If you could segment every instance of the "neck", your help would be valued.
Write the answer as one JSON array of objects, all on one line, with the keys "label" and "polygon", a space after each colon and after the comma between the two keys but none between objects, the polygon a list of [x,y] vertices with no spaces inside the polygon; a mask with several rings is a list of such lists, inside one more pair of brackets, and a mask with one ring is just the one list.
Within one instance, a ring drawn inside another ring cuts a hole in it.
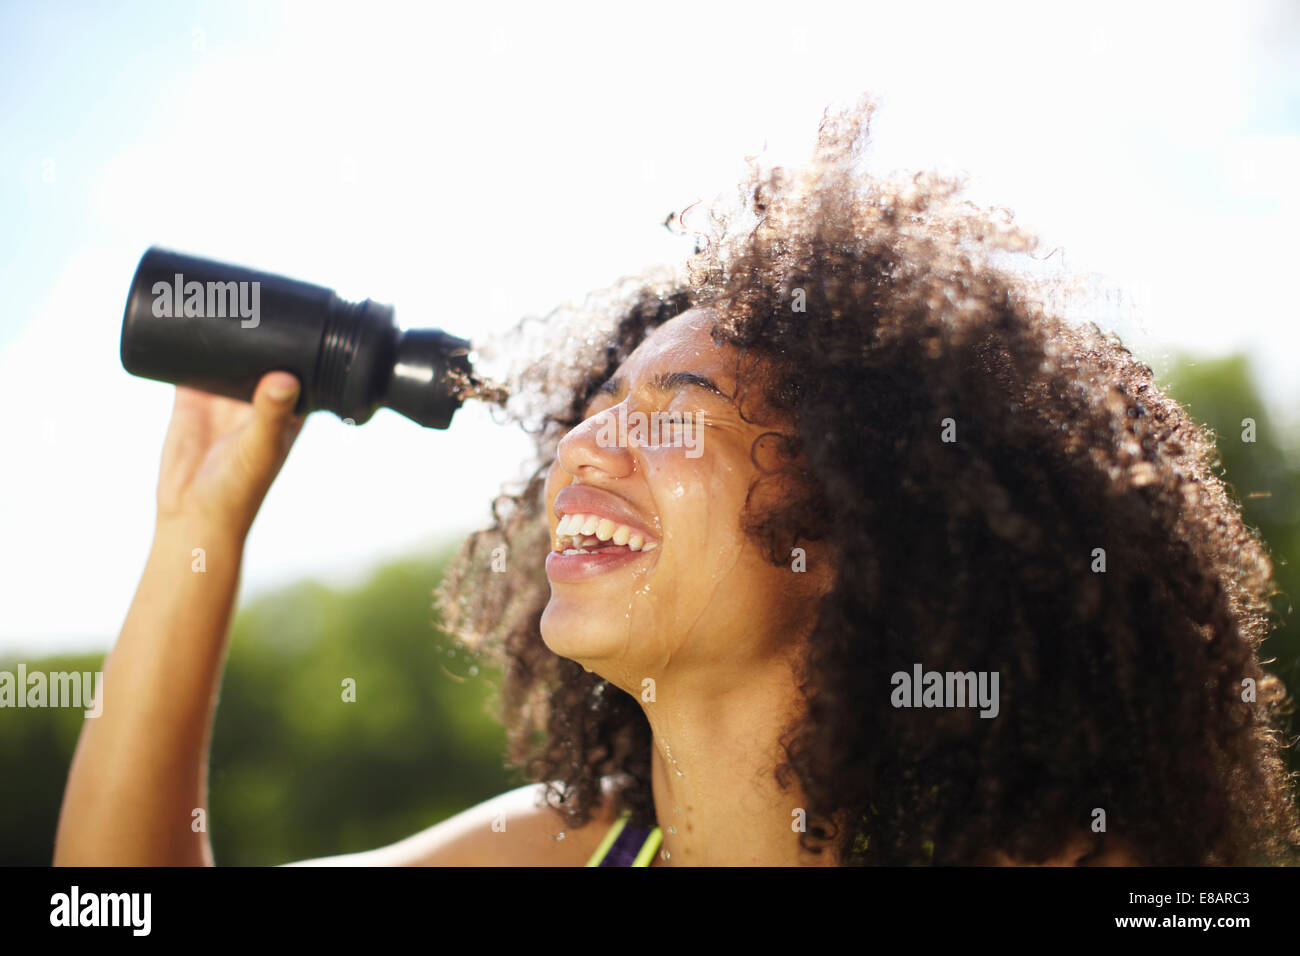
[{"label": "neck", "polygon": [[818,855],[801,852],[799,823],[807,819],[807,803],[797,780],[783,790],[775,778],[775,769],[786,757],[778,739],[803,708],[789,663],[771,660],[721,691],[717,687],[689,689],[676,680],[660,680],[659,688],[675,687],[678,692],[643,705],[653,734],[652,784],[657,820],[664,837],[655,865],[771,865],[834,865],[835,859],[829,848]]}]

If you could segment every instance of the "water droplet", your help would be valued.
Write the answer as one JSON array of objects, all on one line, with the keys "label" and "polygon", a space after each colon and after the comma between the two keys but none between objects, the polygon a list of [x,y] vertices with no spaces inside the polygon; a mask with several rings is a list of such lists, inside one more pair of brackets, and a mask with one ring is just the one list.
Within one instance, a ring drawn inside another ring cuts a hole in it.
[{"label": "water droplet", "polygon": [[666,740],[664,741],[665,755],[672,765],[674,770],[679,777],[684,776],[684,774],[680,769],[676,760],[672,755],[670,746]]},{"label": "water droplet", "polygon": [[670,825],[669,829],[669,833],[672,834],[676,834],[676,830],[675,826]]},{"label": "water droplet", "polygon": [[556,839],[559,840],[563,840],[565,837],[565,832],[561,831],[557,836]]},{"label": "water droplet", "polygon": [[674,807],[674,812],[676,813],[680,813],[681,811],[679,805],[678,807]]},{"label": "water droplet", "polygon": [[472,665],[469,669],[469,675],[472,677],[477,676],[479,671],[478,667],[476,665]]},{"label": "water droplet", "polygon": [[671,854],[666,850],[662,852],[662,858],[666,861],[671,858]]}]

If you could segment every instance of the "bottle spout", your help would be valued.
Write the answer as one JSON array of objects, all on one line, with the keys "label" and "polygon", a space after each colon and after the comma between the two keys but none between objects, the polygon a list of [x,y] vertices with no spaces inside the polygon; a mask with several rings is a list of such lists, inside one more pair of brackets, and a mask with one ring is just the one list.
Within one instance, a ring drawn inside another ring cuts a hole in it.
[{"label": "bottle spout", "polygon": [[436,329],[409,329],[399,334],[391,377],[381,403],[425,427],[446,429],[466,396],[464,385],[472,379],[473,372],[468,358],[472,343]]}]

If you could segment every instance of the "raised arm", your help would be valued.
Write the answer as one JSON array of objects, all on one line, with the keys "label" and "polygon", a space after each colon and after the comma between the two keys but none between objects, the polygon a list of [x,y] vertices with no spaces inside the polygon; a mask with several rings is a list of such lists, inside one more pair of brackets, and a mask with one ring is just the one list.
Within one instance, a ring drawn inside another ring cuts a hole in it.
[{"label": "raised arm", "polygon": [[144,573],[117,641],[106,661],[100,717],[86,719],[71,766],[56,835],[54,865],[210,865],[214,862],[206,830],[197,820],[208,817],[206,775],[211,730],[246,535],[269,487],[280,469],[303,422],[291,414],[299,385],[288,373],[270,373],[260,381],[252,405],[179,387],[163,450],[158,487],[155,535]]}]

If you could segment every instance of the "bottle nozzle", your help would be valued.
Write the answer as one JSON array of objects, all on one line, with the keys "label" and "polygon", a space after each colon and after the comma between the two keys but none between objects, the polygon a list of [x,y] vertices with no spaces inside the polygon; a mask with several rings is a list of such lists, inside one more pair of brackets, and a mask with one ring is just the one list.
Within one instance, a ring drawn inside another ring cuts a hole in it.
[{"label": "bottle nozzle", "polygon": [[435,329],[412,329],[399,333],[391,376],[385,391],[384,404],[423,426],[443,429],[447,428],[454,413],[464,400],[463,389],[456,386],[458,378],[470,379],[472,370],[468,356],[470,349],[470,342]]}]

